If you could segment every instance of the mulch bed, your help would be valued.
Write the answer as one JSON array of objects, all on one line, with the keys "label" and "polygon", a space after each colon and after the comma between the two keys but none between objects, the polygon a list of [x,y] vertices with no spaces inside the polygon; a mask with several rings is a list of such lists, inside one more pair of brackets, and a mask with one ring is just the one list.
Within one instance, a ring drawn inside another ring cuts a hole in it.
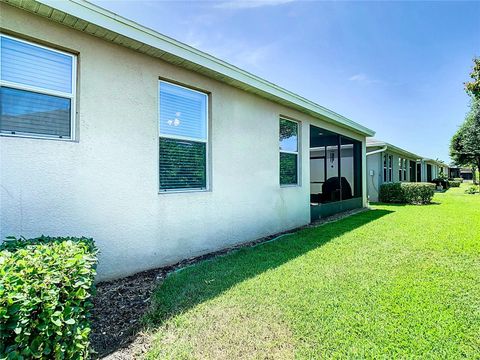
[{"label": "mulch bed", "polygon": [[144,353],[148,347],[148,334],[142,332],[141,319],[150,306],[150,298],[157,285],[161,283],[168,274],[180,268],[208,259],[231,252],[240,248],[249,247],[272,240],[282,235],[293,233],[303,228],[319,226],[365,210],[366,209],[356,209],[319,220],[305,226],[258,239],[254,241],[237,245],[211,253],[186,259],[173,265],[137,273],[131,276],[112,281],[98,283],[96,287],[96,293],[93,299],[94,307],[92,313],[92,321],[91,346],[93,353],[92,358],[105,358],[111,360],[123,360],[136,358],[136,354]]}]

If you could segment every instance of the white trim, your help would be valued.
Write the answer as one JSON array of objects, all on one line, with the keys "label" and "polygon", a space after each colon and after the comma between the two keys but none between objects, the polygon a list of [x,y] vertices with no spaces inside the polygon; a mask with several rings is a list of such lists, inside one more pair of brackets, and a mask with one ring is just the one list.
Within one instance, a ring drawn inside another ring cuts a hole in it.
[{"label": "white trim", "polygon": [[280,162],[279,163],[279,181],[280,187],[301,187],[301,171],[300,167],[301,162],[300,160],[301,132],[301,122],[296,120],[280,116],[278,121],[279,127],[278,137],[280,134],[280,124],[281,120],[289,121],[295,123],[297,126],[297,152],[293,151],[283,150],[279,148],[279,153],[293,154],[297,156],[297,182],[293,184],[281,184],[280,180]]},{"label": "white trim", "polygon": [[[83,20],[90,24],[98,26],[106,30],[109,35],[120,35],[136,42],[150,46],[179,58],[184,59],[187,63],[194,64],[207,69],[227,78],[229,83],[233,81],[237,82],[256,92],[267,94],[276,98],[278,102],[292,104],[300,108],[304,112],[311,112],[316,116],[322,118],[326,121],[354,131],[363,135],[374,136],[374,131],[311,101],[281,87],[196,49],[118,15],[100,7],[83,0],[39,0],[43,5]],[[51,18],[52,12],[45,11],[41,13],[35,13],[36,16],[42,16],[63,23],[64,19],[60,20]],[[17,2],[15,6],[31,11],[27,2]],[[85,25],[85,33],[89,27]],[[125,43],[120,45],[127,46]]]},{"label": "white trim", "polygon": [[[159,144],[160,138],[189,141],[201,143],[205,143],[205,184],[205,188],[201,187],[195,188],[167,189],[160,189],[160,159],[158,158],[157,164],[158,182],[157,186],[159,194],[174,193],[203,192],[210,192],[210,154],[209,127],[210,123],[209,108],[209,94],[207,93],[174,83],[163,79],[159,79],[158,82],[157,94],[158,98],[158,105],[157,118],[158,124],[157,128],[158,136],[157,135],[158,143],[157,149],[159,150]],[[166,134],[161,134],[160,125],[160,113],[161,109],[160,96],[160,86],[162,82],[171,85],[180,87],[190,91],[196,92],[205,96],[205,139],[174,135]]]},{"label": "white trim", "polygon": [[[77,55],[69,53],[45,46],[19,38],[0,33],[0,39],[3,37],[7,38],[36,47],[41,48],[68,56],[72,59],[71,78],[71,93],[67,93],[48,89],[9,81],[0,79],[0,86],[47,95],[68,99],[70,99],[70,136],[68,137],[53,136],[48,134],[16,132],[14,134],[7,132],[0,131],[0,136],[5,136],[25,138],[42,139],[54,140],[75,141],[76,139],[76,112],[77,74]],[[1,47],[0,49],[0,61],[1,59]]]},{"label": "white trim", "polygon": [[0,86],[1,86],[32,92],[64,98],[68,98],[70,99],[74,97],[72,93],[66,93],[53,90],[45,89],[29,85],[22,84],[9,81],[3,80],[0,79]]}]

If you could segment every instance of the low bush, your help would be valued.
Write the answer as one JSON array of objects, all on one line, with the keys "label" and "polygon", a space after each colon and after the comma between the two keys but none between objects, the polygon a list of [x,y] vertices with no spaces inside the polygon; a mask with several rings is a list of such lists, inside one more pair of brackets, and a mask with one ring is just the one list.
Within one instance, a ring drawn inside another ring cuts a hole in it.
[{"label": "low bush", "polygon": [[449,181],[450,187],[460,187],[461,183],[461,182],[453,180],[451,181]]},{"label": "low bush", "polygon": [[459,181],[457,182],[463,183],[464,179],[460,177],[459,178],[455,178],[452,180],[457,181]]},{"label": "low bush", "polygon": [[429,204],[434,194],[435,184],[431,183],[387,183],[380,186],[379,197],[379,201],[387,203],[398,203],[421,204]]},{"label": "low bush", "polygon": [[9,238],[0,245],[0,359],[84,359],[88,357],[91,300],[97,260],[96,255],[97,251],[92,239],[82,238],[54,238],[43,236],[32,240]]},{"label": "low bush", "polygon": [[404,194],[400,183],[385,183],[380,186],[379,195],[379,201],[387,203],[405,203]]},{"label": "low bush", "polygon": [[479,191],[477,186],[473,185],[469,186],[469,187],[465,189],[465,193],[468,194],[474,194],[478,192]]},{"label": "low bush", "polygon": [[403,191],[404,197],[406,203],[415,204],[429,204],[434,196],[435,185],[430,183],[402,183],[401,186]]}]

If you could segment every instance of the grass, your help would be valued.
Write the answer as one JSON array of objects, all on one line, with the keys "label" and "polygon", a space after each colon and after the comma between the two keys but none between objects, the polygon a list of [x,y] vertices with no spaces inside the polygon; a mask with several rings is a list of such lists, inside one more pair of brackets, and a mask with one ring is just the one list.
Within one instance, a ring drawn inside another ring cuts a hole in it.
[{"label": "grass", "polygon": [[152,331],[152,343],[146,358],[151,359],[266,359],[365,358],[480,359],[480,195],[465,195],[463,186],[435,195],[434,204],[426,206],[375,205],[372,210],[320,227],[306,229],[271,242],[197,264],[169,276],[155,293],[153,310],[146,320]]}]

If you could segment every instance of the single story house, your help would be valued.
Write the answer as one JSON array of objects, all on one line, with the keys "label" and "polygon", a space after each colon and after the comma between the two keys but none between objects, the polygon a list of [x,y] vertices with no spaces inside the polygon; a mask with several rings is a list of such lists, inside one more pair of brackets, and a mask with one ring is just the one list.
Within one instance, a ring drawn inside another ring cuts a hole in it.
[{"label": "single story house", "polygon": [[207,54],[82,0],[0,0],[1,44],[0,99],[0,236],[86,236],[94,238],[100,250],[99,280],[106,280],[173,263],[177,261],[308,224],[311,220],[341,210],[366,206],[366,137],[375,135],[373,131],[326,108]]},{"label": "single story house", "polygon": [[378,202],[378,195],[380,187],[383,183],[392,182],[418,182],[425,181],[424,163],[421,156],[415,154],[386,142],[371,138],[367,138],[367,190],[369,201]]},{"label": "single story house", "polygon": [[367,160],[367,192],[369,201],[377,202],[379,189],[383,183],[392,182],[429,182],[436,178],[442,173],[446,175],[449,173],[448,165],[438,160],[426,159],[421,156],[398,147],[386,142],[369,137],[366,144],[367,150],[366,154]]}]

